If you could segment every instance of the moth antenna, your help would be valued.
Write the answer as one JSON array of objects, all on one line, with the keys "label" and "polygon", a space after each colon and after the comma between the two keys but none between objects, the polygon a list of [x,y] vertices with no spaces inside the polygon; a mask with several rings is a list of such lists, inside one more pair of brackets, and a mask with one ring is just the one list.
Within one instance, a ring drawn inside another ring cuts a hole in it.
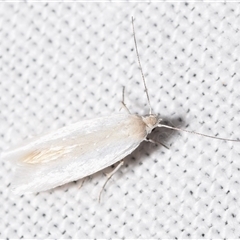
[{"label": "moth antenna", "polygon": [[149,108],[149,113],[151,116],[152,112],[152,108],[150,102],[150,100],[147,87],[146,84],[145,78],[143,72],[143,71],[140,60],[137,44],[135,32],[134,22],[134,18],[132,16],[132,25],[133,31],[134,41],[136,53],[138,59],[138,63],[141,73],[144,85],[145,90],[147,97]]},{"label": "moth antenna", "polygon": [[234,139],[230,139],[217,137],[204,134],[188,130],[182,129],[179,128],[166,125],[159,124],[158,127],[162,127],[170,129],[179,131],[186,132],[193,134],[199,135],[201,136],[210,138],[219,140],[228,141],[236,142],[240,142],[240,140]]}]

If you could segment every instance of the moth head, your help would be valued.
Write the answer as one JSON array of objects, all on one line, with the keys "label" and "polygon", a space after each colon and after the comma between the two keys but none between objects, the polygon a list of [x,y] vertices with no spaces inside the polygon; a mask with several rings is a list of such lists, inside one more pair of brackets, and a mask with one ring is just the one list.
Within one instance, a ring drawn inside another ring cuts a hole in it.
[{"label": "moth head", "polygon": [[146,124],[148,134],[149,132],[150,134],[152,130],[159,125],[159,124],[162,120],[158,115],[154,114],[152,114],[142,117],[144,123]]}]

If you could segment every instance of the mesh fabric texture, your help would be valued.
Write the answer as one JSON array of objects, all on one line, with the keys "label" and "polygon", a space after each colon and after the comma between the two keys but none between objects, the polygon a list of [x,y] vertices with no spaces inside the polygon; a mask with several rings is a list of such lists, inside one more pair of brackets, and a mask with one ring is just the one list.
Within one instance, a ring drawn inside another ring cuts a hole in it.
[{"label": "mesh fabric texture", "polygon": [[[160,114],[164,121],[169,124],[207,134],[230,138],[239,138],[240,107],[239,103],[240,75],[239,61],[240,47],[240,3],[32,3],[28,3],[0,3],[0,152],[30,137],[85,119],[108,115],[118,112],[121,106],[122,86],[126,87],[125,101],[131,112],[143,115],[148,113],[148,107],[134,49],[131,20],[134,15],[137,41],[143,68],[154,113]],[[87,178],[80,190],[81,180],[42,193],[15,195],[10,189],[14,165],[0,159],[0,238],[8,238],[195,238],[240,238],[240,196],[240,177],[239,144],[204,138],[191,134],[174,132],[164,129],[157,129],[152,133],[151,138],[169,145],[170,150],[150,143],[144,143],[135,151],[125,159],[125,164],[113,177],[103,193],[101,203],[98,203],[98,195],[106,179],[104,173],[110,172],[112,167]]]}]

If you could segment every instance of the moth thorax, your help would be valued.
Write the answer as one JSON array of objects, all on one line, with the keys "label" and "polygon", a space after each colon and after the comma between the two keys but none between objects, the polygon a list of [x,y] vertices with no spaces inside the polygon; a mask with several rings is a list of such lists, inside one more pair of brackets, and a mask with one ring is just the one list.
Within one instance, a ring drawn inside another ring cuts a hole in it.
[{"label": "moth thorax", "polygon": [[152,130],[153,129],[160,123],[161,119],[159,118],[160,117],[154,114],[153,114],[143,117],[142,118],[148,129],[149,134]]}]

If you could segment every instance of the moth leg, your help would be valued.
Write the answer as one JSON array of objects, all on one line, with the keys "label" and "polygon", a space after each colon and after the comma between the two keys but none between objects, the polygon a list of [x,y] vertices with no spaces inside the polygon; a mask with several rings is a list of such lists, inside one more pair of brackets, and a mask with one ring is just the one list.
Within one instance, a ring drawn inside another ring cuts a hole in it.
[{"label": "moth leg", "polygon": [[111,178],[114,174],[114,173],[118,171],[120,167],[124,164],[124,162],[122,159],[116,167],[115,167],[113,171],[107,174],[107,179],[104,184],[100,192],[99,197],[99,201],[100,203],[102,193],[106,185]]},{"label": "moth leg", "polygon": [[122,99],[121,104],[122,102],[122,106],[130,115],[130,112],[126,105],[124,99],[125,101],[125,88],[123,85],[122,95]]},{"label": "moth leg", "polygon": [[87,178],[83,178],[81,181],[81,185],[80,183],[79,188],[80,190],[83,186],[86,179]]},{"label": "moth leg", "polygon": [[162,143],[151,139],[150,138],[146,138],[145,141],[150,142],[155,144],[159,144],[163,146],[168,149],[169,149],[169,147]]},{"label": "moth leg", "polygon": [[86,181],[91,179],[91,176],[86,176],[88,177],[85,177],[81,179],[77,180],[80,182],[79,187],[79,189],[81,189],[85,183]]}]

